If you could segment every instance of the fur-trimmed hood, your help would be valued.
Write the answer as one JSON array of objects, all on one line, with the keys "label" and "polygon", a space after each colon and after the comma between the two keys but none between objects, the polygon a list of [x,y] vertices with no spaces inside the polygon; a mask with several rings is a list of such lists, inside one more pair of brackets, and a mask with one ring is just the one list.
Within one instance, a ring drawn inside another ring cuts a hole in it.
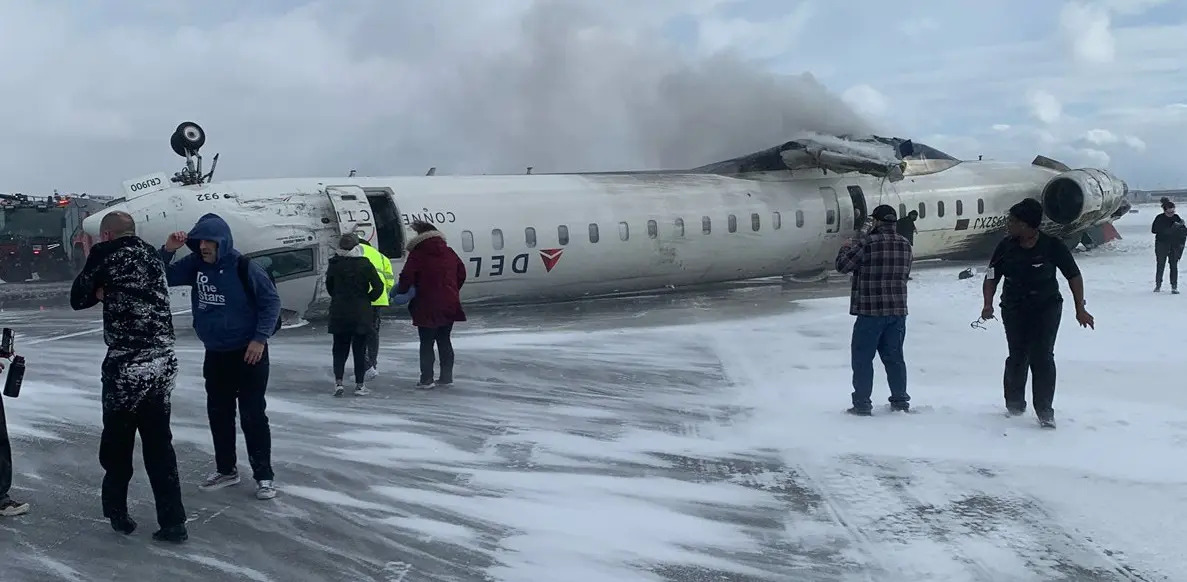
[{"label": "fur-trimmed hood", "polygon": [[335,248],[334,250],[336,255],[344,257],[362,257],[365,255],[359,245],[349,250],[345,250],[340,248]]},{"label": "fur-trimmed hood", "polygon": [[439,231],[434,230],[417,235],[410,239],[406,246],[406,250],[411,251],[413,250],[424,241],[435,238],[439,238],[444,243],[446,240],[443,234]]}]

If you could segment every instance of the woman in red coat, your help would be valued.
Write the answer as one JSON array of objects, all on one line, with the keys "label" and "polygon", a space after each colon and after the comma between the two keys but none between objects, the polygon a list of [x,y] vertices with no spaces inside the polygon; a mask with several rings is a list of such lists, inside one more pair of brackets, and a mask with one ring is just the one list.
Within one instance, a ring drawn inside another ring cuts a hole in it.
[{"label": "woman in red coat", "polygon": [[455,252],[448,246],[443,235],[431,223],[417,221],[410,225],[417,234],[406,246],[409,253],[399,277],[395,294],[403,294],[415,287],[415,295],[409,304],[413,324],[418,329],[420,344],[420,362],[421,374],[417,387],[428,388],[434,386],[434,343],[440,355],[441,369],[436,385],[452,385],[454,357],[450,336],[454,323],[467,320],[460,303],[459,291],[466,278],[465,265]]}]

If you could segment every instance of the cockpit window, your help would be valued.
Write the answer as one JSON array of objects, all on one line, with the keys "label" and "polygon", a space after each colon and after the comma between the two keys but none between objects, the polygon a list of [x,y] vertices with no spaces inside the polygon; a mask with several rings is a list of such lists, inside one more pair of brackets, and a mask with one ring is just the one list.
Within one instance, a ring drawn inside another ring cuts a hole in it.
[{"label": "cockpit window", "polygon": [[278,282],[291,278],[296,278],[311,274],[315,271],[316,259],[313,247],[297,248],[298,249],[288,248],[258,252],[248,255],[251,260],[261,266]]}]

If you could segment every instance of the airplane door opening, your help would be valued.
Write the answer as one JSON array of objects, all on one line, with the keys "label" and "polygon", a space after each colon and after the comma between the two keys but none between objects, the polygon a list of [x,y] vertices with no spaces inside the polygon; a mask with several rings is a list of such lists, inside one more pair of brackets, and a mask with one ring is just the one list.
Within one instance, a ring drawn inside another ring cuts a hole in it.
[{"label": "airplane door opening", "polygon": [[375,226],[373,214],[366,195],[361,188],[354,186],[331,186],[324,189],[337,216],[339,234],[353,233],[375,246]]},{"label": "airplane door opening", "polygon": [[399,259],[403,257],[405,241],[400,216],[391,191],[386,189],[373,190],[367,189],[366,196],[375,219],[376,239],[375,248],[390,259]]},{"label": "airplane door opening", "polygon": [[860,186],[853,185],[846,187],[851,199],[854,212],[854,222],[855,228],[860,228],[864,226],[867,220],[868,215],[868,211],[863,190]]},{"label": "airplane door opening", "polygon": [[826,228],[826,233],[835,233],[839,231],[840,227],[840,222],[839,218],[840,210],[840,202],[834,188],[830,187],[820,187],[819,192],[824,204]]}]

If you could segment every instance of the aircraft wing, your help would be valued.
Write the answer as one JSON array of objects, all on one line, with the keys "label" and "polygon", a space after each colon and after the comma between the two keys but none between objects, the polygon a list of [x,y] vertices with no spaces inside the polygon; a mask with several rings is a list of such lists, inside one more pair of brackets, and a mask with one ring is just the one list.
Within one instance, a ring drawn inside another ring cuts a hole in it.
[{"label": "aircraft wing", "polygon": [[909,140],[872,136],[864,138],[810,134],[766,150],[692,169],[696,172],[720,174],[738,174],[754,172],[816,169],[838,173],[858,172],[896,182],[903,179],[903,172],[906,165],[902,157],[913,153],[913,143]]}]

